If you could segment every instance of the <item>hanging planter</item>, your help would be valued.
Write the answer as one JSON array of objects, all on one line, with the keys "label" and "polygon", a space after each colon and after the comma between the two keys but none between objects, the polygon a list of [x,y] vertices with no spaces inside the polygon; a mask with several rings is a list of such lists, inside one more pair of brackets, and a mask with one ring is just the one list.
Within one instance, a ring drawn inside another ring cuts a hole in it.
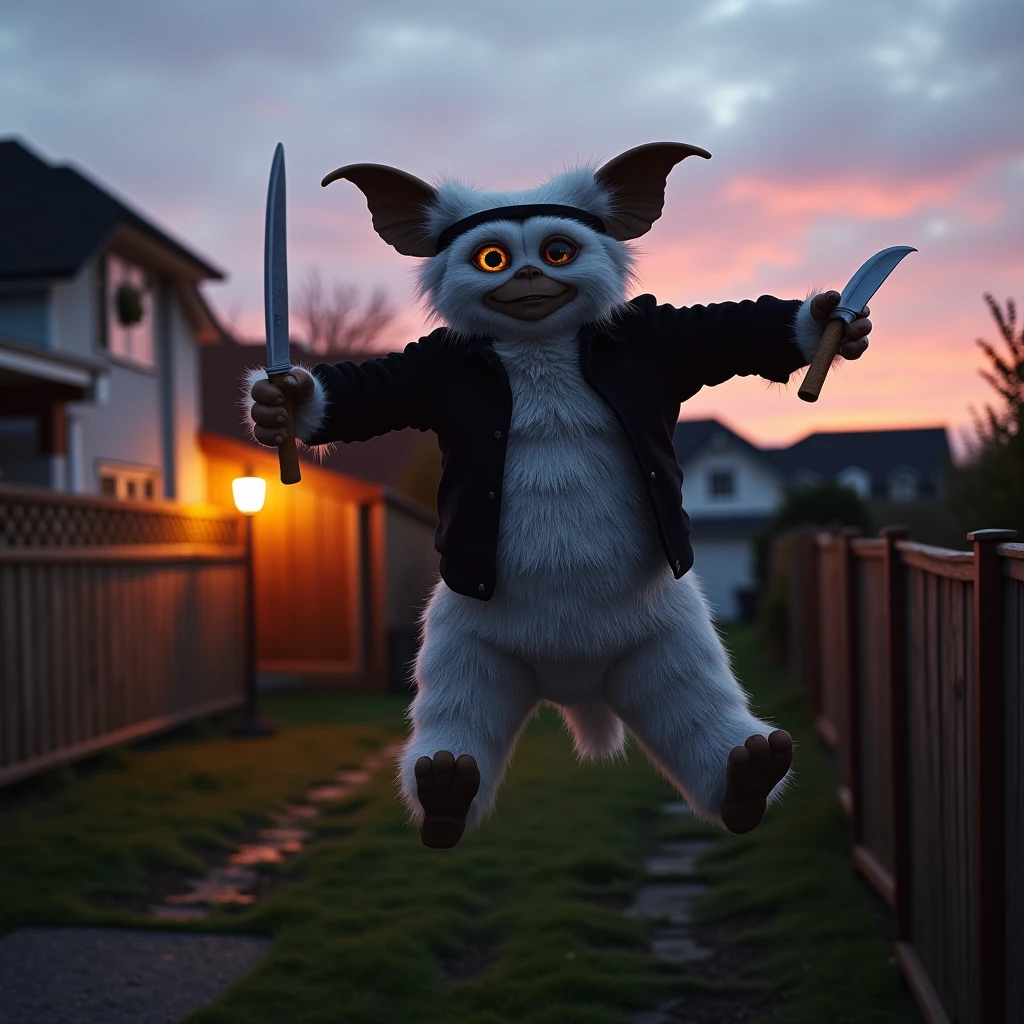
[{"label": "hanging planter", "polygon": [[119,325],[129,327],[140,322],[144,317],[143,292],[136,286],[129,283],[122,283],[117,289],[115,295],[115,304]]}]

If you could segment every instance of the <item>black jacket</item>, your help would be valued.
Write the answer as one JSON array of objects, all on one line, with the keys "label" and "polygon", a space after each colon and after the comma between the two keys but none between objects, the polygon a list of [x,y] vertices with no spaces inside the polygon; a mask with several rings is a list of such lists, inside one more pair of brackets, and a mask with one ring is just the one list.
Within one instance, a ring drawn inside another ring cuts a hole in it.
[{"label": "black jacket", "polygon": [[[318,364],[314,369],[329,397],[325,423],[308,444],[360,441],[408,426],[437,433],[443,469],[437,499],[439,522],[435,537],[442,579],[456,593],[487,600],[494,592],[505,454],[513,399],[506,374],[489,338],[454,341],[444,327],[407,346],[404,351],[362,363]],[[640,295],[607,329],[589,325],[580,330],[580,359],[583,378],[614,412],[630,443],[656,519],[664,552],[677,578],[693,566],[689,519],[681,505],[682,472],[675,456],[673,436],[681,404],[705,386],[719,384],[736,375],[757,375],[781,383],[807,362],[796,345],[793,324],[800,303],[765,296],[753,301],[681,308],[658,304],[654,296]]]}]

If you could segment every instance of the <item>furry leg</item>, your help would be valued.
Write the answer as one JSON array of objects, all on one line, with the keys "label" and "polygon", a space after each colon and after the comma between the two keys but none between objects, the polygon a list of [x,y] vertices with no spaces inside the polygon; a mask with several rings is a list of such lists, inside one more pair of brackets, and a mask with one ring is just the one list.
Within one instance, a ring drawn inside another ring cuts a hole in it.
[{"label": "furry leg", "polygon": [[[655,640],[630,652],[614,665],[606,678],[606,698],[656,766],[677,786],[696,815],[721,824],[721,805],[726,789],[726,770],[730,751],[757,733],[767,737],[775,728],[755,717],[749,710],[747,696],[734,676],[727,653],[713,625],[708,607],[696,580],[686,575],[674,588],[672,600],[677,605],[674,620]],[[771,791],[769,802],[781,792],[785,779]]]},{"label": "furry leg", "polygon": [[592,699],[568,705],[560,705],[559,709],[572,734],[577,755],[582,760],[596,760],[615,757],[622,752],[625,739],[624,729],[621,721],[603,699]]},{"label": "furry leg", "polygon": [[449,751],[456,757],[471,753],[480,770],[480,787],[467,816],[467,829],[476,825],[489,811],[522,729],[538,704],[534,677],[524,662],[463,631],[444,627],[444,623],[431,623],[428,611],[424,641],[417,659],[415,675],[418,691],[409,713],[413,731],[398,760],[398,779],[402,795],[417,825],[423,820],[423,810],[419,802],[414,765],[421,756],[433,757],[438,751]]}]

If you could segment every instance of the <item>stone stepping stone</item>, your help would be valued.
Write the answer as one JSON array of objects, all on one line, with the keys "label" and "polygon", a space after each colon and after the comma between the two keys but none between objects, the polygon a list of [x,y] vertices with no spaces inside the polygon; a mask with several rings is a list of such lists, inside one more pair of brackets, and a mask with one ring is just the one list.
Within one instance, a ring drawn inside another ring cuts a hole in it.
[{"label": "stone stepping stone", "polygon": [[694,873],[697,858],[714,844],[715,840],[668,841],[660,845],[656,853],[645,861],[646,874],[653,876],[690,875]]},{"label": "stone stepping stone", "polygon": [[[321,810],[312,804],[291,804],[285,810],[271,815],[276,827],[259,829],[256,841],[241,845],[228,859],[228,865],[212,869],[204,878],[191,880],[188,892],[169,895],[164,903],[150,907],[150,916],[165,920],[189,920],[206,918],[210,905],[248,905],[254,902],[258,877],[254,867],[282,863],[288,856],[300,852],[310,837],[310,832],[297,824],[301,821],[307,821],[319,816]],[[312,787],[306,799],[317,802],[330,802],[346,798],[371,779],[371,767],[381,766],[399,747],[388,747],[366,759],[361,769],[346,769],[336,772],[333,783]]]},{"label": "stone stepping stone", "polygon": [[629,917],[641,917],[653,919],[666,919],[673,925],[684,925],[691,922],[692,918],[691,908],[694,900],[706,890],[706,886],[679,883],[681,884],[651,884],[641,887],[635,895],[634,902],[624,913]]},{"label": "stone stepping stone", "polygon": [[355,787],[347,784],[324,784],[310,788],[306,795],[306,799],[317,803],[328,802],[335,802],[343,800],[355,792]]},{"label": "stone stepping stone", "polygon": [[662,812],[671,817],[692,816],[692,811],[688,804],[682,801],[665,802],[662,806]]},{"label": "stone stepping stone", "polygon": [[649,944],[652,954],[678,965],[685,965],[706,960],[714,955],[714,951],[698,944],[691,934],[686,929],[663,929],[658,932]]},{"label": "stone stepping stone", "polygon": [[0,939],[0,1019],[6,1024],[41,1024],[46,1021],[64,1024],[173,1024],[217,999],[229,986],[252,971],[271,946],[269,940],[250,937],[151,932],[93,928],[21,928]]}]

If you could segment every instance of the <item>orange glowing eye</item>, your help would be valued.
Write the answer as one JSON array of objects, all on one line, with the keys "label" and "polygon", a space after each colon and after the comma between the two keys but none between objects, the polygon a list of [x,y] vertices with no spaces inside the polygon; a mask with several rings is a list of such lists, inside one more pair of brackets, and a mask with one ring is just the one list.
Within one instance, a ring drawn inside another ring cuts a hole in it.
[{"label": "orange glowing eye", "polygon": [[503,248],[494,244],[488,244],[478,249],[473,258],[475,265],[480,269],[487,272],[496,272],[506,269],[509,264],[509,256]]},{"label": "orange glowing eye", "polygon": [[562,265],[571,262],[576,256],[578,252],[577,246],[565,238],[557,237],[547,240],[542,247],[542,256],[547,263],[553,265]]}]

